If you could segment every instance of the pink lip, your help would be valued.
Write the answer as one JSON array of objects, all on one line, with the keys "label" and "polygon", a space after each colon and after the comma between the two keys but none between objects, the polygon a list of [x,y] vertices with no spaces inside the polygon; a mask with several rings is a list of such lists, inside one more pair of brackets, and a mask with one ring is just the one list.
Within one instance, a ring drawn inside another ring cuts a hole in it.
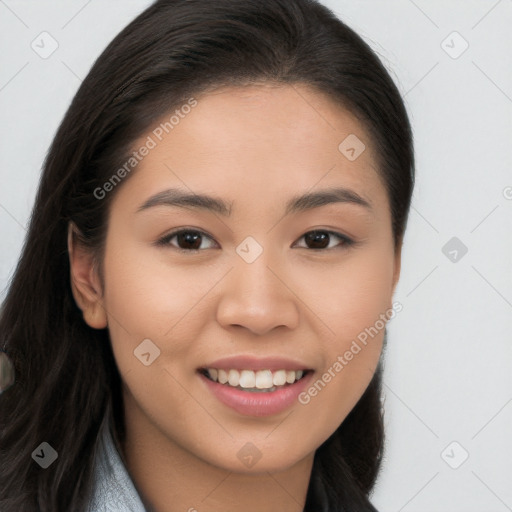
[{"label": "pink lip", "polygon": [[219,359],[208,364],[202,367],[205,368],[211,368],[229,370],[229,369],[248,370],[258,371],[267,369],[268,370],[275,371],[283,369],[286,370],[302,370],[311,369],[304,363],[289,359],[277,357],[269,357],[259,358],[251,356],[232,356],[234,357]]},{"label": "pink lip", "polygon": [[[285,410],[298,400],[298,396],[309,384],[315,372],[309,372],[301,379],[290,385],[285,386],[272,392],[250,392],[241,390],[227,385],[212,381],[200,372],[198,374],[207,387],[219,401],[241,414],[251,416],[267,416],[277,414]],[[249,369],[246,365],[244,368]],[[283,365],[278,368],[282,369]]]}]

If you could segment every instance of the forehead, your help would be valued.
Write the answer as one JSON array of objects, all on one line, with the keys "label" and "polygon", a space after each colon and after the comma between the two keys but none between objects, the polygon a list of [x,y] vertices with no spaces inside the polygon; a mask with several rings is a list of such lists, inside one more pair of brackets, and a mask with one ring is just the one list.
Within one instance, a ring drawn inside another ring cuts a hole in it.
[{"label": "forehead", "polygon": [[[275,192],[279,197],[294,196],[318,186],[325,187],[339,185],[352,188],[364,196],[381,196],[373,198],[378,202],[383,200],[384,187],[376,167],[372,145],[361,123],[349,112],[330,98],[308,86],[300,85],[261,85],[224,87],[195,97],[197,105],[168,122],[179,107],[165,114],[134,144],[134,148],[140,147],[150,137],[155,145],[140,162],[130,179],[129,189],[137,195],[155,193],[165,185],[185,187],[191,191],[215,192],[227,199],[244,196],[268,198]],[[362,151],[356,159],[347,159],[345,139],[360,144],[356,149]]]},{"label": "forehead", "polygon": [[274,158],[281,151],[288,151],[292,147],[299,153],[309,153],[313,156],[317,156],[316,147],[323,153],[327,149],[330,153],[338,150],[338,143],[349,134],[357,134],[362,139],[368,139],[364,129],[356,118],[338,103],[310,86],[300,84],[282,85],[268,85],[264,84],[239,87],[224,87],[197,97],[198,104],[185,120],[182,132],[184,134],[188,129],[193,130],[198,146],[216,145],[210,150],[234,152],[234,142],[243,144],[243,148],[272,149]]}]

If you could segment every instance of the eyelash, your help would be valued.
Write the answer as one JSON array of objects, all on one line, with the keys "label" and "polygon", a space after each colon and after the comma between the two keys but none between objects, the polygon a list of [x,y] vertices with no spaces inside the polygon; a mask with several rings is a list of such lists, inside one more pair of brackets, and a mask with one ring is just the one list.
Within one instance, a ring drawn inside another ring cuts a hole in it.
[{"label": "eyelash", "polygon": [[[214,240],[211,236],[204,232],[196,229],[186,229],[181,228],[170,233],[157,240],[154,245],[165,247],[171,247],[176,250],[183,253],[197,253],[206,249],[185,249],[171,245],[170,242],[176,236],[183,233],[193,233]],[[316,229],[307,232],[298,239],[300,240],[306,235],[312,233],[325,233],[338,238],[342,241],[341,245],[329,248],[324,248],[310,249],[307,247],[300,247],[314,251],[324,251],[336,249],[346,249],[356,244],[355,241],[340,233],[324,229]]]}]

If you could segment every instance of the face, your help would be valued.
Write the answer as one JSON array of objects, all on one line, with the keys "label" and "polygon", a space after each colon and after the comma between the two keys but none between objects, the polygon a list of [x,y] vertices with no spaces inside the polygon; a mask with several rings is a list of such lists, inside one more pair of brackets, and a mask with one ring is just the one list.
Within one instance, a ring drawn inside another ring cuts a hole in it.
[{"label": "face", "polygon": [[[104,312],[123,385],[127,428],[141,436],[150,431],[159,444],[177,447],[183,454],[230,471],[251,473],[286,469],[309,456],[338,428],[370,383],[380,356],[384,334],[383,319],[389,316],[394,288],[399,275],[399,252],[395,254],[388,197],[378,173],[370,139],[357,119],[330,99],[303,85],[227,87],[196,98],[198,103],[166,133],[156,125],[133,146],[139,148],[151,137],[156,144],[117,188],[111,205],[103,266],[105,279],[98,311]],[[252,392],[234,388],[242,382],[246,388],[276,385],[274,390]],[[283,385],[283,378],[301,377],[294,370],[307,370],[296,383]],[[91,313],[89,324],[101,328],[100,313]],[[197,200],[175,201],[178,193],[195,195]],[[340,143],[351,134],[360,140],[340,148]],[[246,454],[260,457],[254,465],[242,463]],[[212,196],[217,202],[197,202],[198,195]],[[202,373],[211,368],[210,376],[229,383],[215,383]],[[294,201],[307,193],[313,197]]]}]

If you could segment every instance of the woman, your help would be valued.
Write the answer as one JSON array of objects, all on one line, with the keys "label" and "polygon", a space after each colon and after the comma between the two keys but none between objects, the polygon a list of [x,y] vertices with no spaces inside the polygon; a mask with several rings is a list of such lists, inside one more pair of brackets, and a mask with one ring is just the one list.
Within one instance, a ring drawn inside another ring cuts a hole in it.
[{"label": "woman", "polygon": [[385,324],[401,307],[391,300],[400,272],[400,255],[414,182],[414,163],[411,127],[397,88],[372,50],[328,9],[315,1],[158,0],[123,30],[99,57],[78,91],[52,143],[46,162],[24,248],[3,306],[0,322],[5,361],[12,361],[17,379],[0,394],[1,429],[0,509],[4,511],[195,510],[376,511],[369,499],[381,465],[384,443],[381,397],[382,356],[385,345]]}]

